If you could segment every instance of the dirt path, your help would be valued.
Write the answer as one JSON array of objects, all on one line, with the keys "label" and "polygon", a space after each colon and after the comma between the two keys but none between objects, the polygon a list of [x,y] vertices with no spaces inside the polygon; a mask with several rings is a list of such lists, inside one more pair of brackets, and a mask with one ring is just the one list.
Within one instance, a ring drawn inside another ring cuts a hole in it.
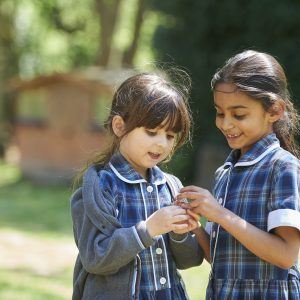
[{"label": "dirt path", "polygon": [[26,269],[37,275],[48,276],[54,275],[64,270],[73,266],[77,254],[77,250],[72,240],[51,238],[39,238],[31,236],[21,232],[6,230],[0,230],[0,262],[1,268],[12,269]]}]

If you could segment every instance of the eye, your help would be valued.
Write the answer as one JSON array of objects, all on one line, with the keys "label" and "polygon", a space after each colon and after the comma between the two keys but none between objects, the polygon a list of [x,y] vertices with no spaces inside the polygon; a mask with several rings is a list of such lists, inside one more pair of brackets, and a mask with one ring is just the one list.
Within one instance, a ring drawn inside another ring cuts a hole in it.
[{"label": "eye", "polygon": [[176,134],[174,133],[167,133],[167,139],[171,140],[175,138]]},{"label": "eye", "polygon": [[225,117],[224,116],[224,114],[219,112],[216,112],[216,117],[221,118]]},{"label": "eye", "polygon": [[245,115],[234,115],[234,118],[238,120],[242,120],[247,116]]},{"label": "eye", "polygon": [[146,133],[150,136],[154,136],[158,133],[153,129],[145,129]]}]

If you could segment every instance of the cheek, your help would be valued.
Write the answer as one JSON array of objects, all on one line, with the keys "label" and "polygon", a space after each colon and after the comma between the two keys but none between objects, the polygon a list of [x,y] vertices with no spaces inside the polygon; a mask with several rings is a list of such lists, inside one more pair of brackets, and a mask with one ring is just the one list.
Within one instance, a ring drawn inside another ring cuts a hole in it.
[{"label": "cheek", "polygon": [[173,149],[175,143],[175,139],[168,141],[168,148],[167,146],[169,152],[170,151]]}]

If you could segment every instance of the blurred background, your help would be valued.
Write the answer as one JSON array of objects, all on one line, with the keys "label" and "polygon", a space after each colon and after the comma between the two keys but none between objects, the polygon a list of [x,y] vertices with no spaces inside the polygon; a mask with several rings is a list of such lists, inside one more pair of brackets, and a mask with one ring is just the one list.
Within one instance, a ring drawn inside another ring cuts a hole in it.
[{"label": "blurred background", "polygon": [[[159,68],[166,70],[171,66],[176,66],[186,71],[192,79],[190,104],[194,120],[193,142],[178,152],[166,168],[180,177],[185,184],[197,184],[210,189],[214,171],[227,155],[229,151],[222,137],[215,128],[210,80],[215,71],[232,55],[245,49],[252,49],[272,53],[285,68],[296,107],[299,103],[300,87],[298,83],[300,76],[300,1],[290,0],[274,2],[270,0],[239,1],[235,0],[222,1],[212,0],[163,0],[0,0],[0,299],[70,299],[72,290],[72,269],[76,252],[72,235],[72,227],[69,210],[69,198],[72,192],[70,184],[73,176],[94,152],[105,147],[107,137],[103,129],[103,122],[107,115],[112,95],[118,84],[137,70],[147,71]],[[204,299],[209,267],[205,262],[203,265],[183,272],[191,299]]]}]

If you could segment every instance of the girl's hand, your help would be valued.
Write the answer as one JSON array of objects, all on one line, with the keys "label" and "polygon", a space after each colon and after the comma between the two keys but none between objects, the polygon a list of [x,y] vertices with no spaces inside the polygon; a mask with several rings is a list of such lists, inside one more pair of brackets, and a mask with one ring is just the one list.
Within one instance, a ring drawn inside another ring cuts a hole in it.
[{"label": "girl's hand", "polygon": [[182,203],[181,206],[183,208],[190,209],[194,213],[204,216],[208,219],[212,221],[217,222],[218,218],[222,215],[223,208],[216,200],[211,194],[208,190],[195,186],[188,186],[181,189],[179,194],[177,196],[176,200],[179,201],[185,198],[192,200],[188,203]]},{"label": "girl's hand", "polygon": [[188,209],[186,211],[189,216],[188,222],[187,220],[186,223],[189,226],[185,229],[177,230],[172,230],[177,234],[183,234],[188,232],[193,231],[197,228],[199,227],[199,221],[198,223],[199,217],[199,216]]},{"label": "girl's hand", "polygon": [[[174,232],[178,234],[182,234],[186,233],[190,231],[194,231],[195,229],[199,227],[199,220],[200,216],[188,209],[185,209],[189,217],[188,221],[186,223],[188,224],[188,228],[180,230],[174,231]],[[183,202],[176,200],[175,199],[174,204],[183,208],[186,208],[184,207],[186,203],[187,202]]]},{"label": "girl's hand", "polygon": [[187,209],[187,214],[191,216],[193,220],[197,222],[197,226],[190,230],[194,233],[195,233],[195,229],[196,231],[200,226],[199,221],[200,217],[201,216],[197,214],[189,209]]},{"label": "girl's hand", "polygon": [[[186,222],[190,217],[186,212],[186,210],[180,207],[175,205],[164,207],[158,210],[148,217],[146,221],[146,227],[151,237],[154,237],[172,231],[178,233],[182,231],[187,230],[185,232],[190,231],[186,229],[188,229],[190,225]],[[178,222],[184,222],[182,223],[176,223]]]}]

